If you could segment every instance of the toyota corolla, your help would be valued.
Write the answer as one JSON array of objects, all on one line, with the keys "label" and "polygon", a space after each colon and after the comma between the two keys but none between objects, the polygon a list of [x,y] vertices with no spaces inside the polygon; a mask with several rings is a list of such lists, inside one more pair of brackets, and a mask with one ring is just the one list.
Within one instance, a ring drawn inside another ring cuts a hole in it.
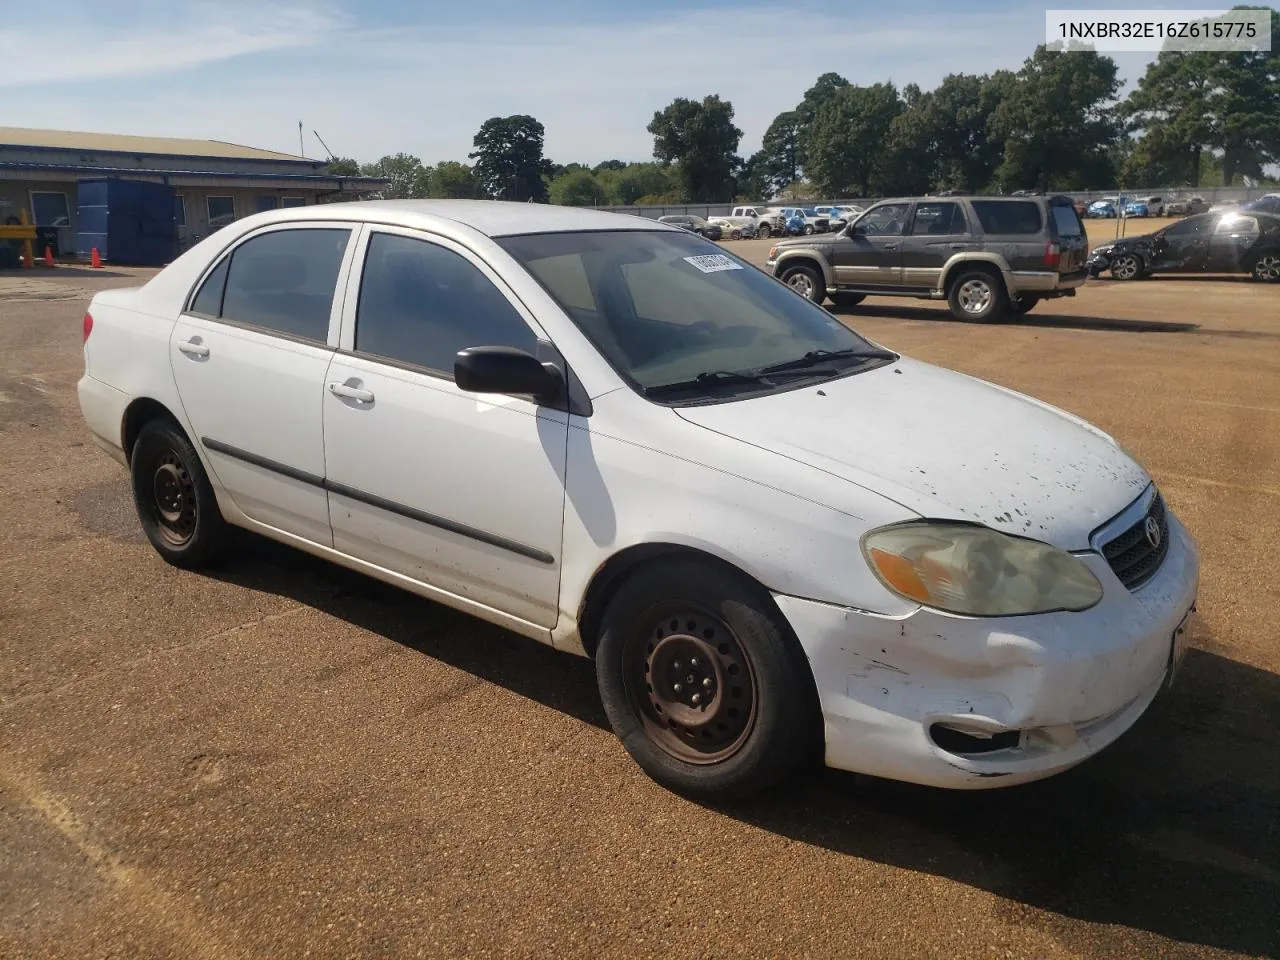
[{"label": "toyota corolla", "polygon": [[224,556],[229,526],[248,529],[594,661],[605,712],[626,750],[660,784],[712,800],[743,795],[776,783],[808,761],[938,787],[989,789],[1062,772],[1106,747],[1134,723],[1176,672],[1198,588],[1197,548],[1146,471],[1109,436],[1072,415],[1007,389],[904,356],[862,336],[776,280],[700,236],[642,218],[548,206],[477,201],[383,201],[297,208],[254,215],[218,230],[139,288],[98,292],[85,317],[80,406],[94,440],[128,469],[140,524],[161,558],[194,569]]}]

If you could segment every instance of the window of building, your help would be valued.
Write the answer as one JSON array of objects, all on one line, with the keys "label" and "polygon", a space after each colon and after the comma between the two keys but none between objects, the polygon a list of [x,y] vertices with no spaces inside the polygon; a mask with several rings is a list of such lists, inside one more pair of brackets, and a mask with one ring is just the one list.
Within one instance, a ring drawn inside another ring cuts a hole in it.
[{"label": "window of building", "polygon": [[278,209],[278,198],[273,195],[260,195],[255,199],[255,203],[257,212],[262,212]]},{"label": "window of building", "polygon": [[235,220],[235,211],[234,198],[230,196],[208,196],[206,199],[207,217],[210,230],[215,230],[227,225]]},{"label": "window of building", "polygon": [[324,343],[327,339],[336,282],[351,231],[347,229],[320,228],[279,230],[256,236],[237,247],[209,276],[196,297],[191,309],[195,312],[293,337]]},{"label": "window of building", "polygon": [[37,192],[33,191],[31,195],[32,203],[32,212],[35,226],[56,227],[70,227],[68,199],[65,192]]},{"label": "window of building", "polygon": [[174,200],[174,212],[175,224],[179,227],[186,227],[186,215],[185,198],[181,195],[175,195]]},{"label": "window of building", "polygon": [[306,201],[305,197],[287,196],[281,198],[281,207],[286,208],[301,207],[306,205]]},{"label": "window of building", "polygon": [[359,293],[354,344],[356,351],[436,371],[452,377],[456,354],[467,347],[486,345],[512,346],[534,354],[537,338],[515,307],[476,266],[459,254],[433,243],[393,234],[375,233],[370,240]]}]

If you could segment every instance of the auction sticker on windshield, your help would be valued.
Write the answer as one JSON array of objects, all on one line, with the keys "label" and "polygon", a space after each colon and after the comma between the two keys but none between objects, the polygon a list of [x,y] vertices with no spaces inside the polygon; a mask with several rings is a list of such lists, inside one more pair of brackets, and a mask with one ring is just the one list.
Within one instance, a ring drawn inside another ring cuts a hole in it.
[{"label": "auction sticker on windshield", "polygon": [[729,270],[739,270],[743,269],[742,265],[735,262],[726,255],[702,255],[682,258],[704,273],[711,273]]}]

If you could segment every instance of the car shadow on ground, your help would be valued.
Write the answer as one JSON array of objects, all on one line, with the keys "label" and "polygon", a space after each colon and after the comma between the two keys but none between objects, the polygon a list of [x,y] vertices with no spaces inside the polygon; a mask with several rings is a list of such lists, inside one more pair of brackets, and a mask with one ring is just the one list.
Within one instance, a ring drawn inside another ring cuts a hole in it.
[{"label": "car shadow on ground", "polygon": [[[1149,321],[1043,313],[1028,313],[1020,316],[1010,315],[985,326],[1009,326],[1052,329],[1057,328],[1140,333],[1184,333],[1200,330],[1200,324],[1165,321]],[[825,309],[855,324],[860,316],[937,322],[966,323],[953,317],[945,307],[913,307],[862,303],[854,307],[841,307],[828,304]]]},{"label": "car shadow on ground", "polygon": [[[1020,787],[970,792],[936,790],[819,769],[765,795],[717,811],[776,834],[851,856],[950,879],[1006,898],[1010,921],[1029,922],[1017,904],[1080,920],[1143,930],[1173,939],[1257,956],[1280,953],[1280,829],[1280,677],[1200,649],[1191,650],[1172,689],[1166,692],[1131,731],[1093,760],[1049,780]],[[248,538],[238,557],[213,575],[248,588],[284,595],[601,729],[609,729],[596,692],[593,664],[271,542]],[[1194,642],[1214,646],[1202,630]]]}]

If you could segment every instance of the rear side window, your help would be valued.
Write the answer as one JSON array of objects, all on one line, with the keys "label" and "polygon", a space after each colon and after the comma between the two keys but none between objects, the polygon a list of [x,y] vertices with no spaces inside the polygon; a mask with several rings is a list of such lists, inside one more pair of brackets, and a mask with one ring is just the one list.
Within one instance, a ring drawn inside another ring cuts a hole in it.
[{"label": "rear side window", "polygon": [[[235,249],[229,260],[220,311],[208,315],[292,337],[324,343],[327,337],[337,277],[350,235],[348,229],[293,229],[276,231],[254,237]],[[197,297],[198,313],[201,299],[216,277],[216,270]]]},{"label": "rear side window", "polygon": [[206,279],[192,304],[191,312],[211,317],[218,317],[221,312],[221,307],[230,257],[226,257],[215,268]]},{"label": "rear side window", "polygon": [[1041,231],[1043,224],[1039,205],[1030,201],[1012,201],[974,200],[972,204],[984,232],[989,235],[1034,235]]},{"label": "rear side window", "polygon": [[1052,205],[1054,221],[1059,237],[1078,237],[1084,234],[1083,225],[1072,206],[1061,204]]},{"label": "rear side window", "polygon": [[964,217],[959,205],[953,202],[918,203],[911,232],[914,235],[955,235],[967,233]]}]

